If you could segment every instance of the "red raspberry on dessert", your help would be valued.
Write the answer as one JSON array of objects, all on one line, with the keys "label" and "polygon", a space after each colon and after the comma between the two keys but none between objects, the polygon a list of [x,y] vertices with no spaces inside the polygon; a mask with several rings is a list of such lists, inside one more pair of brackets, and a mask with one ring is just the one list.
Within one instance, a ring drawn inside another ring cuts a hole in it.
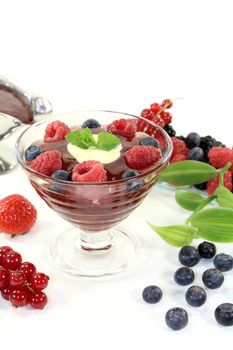
[{"label": "red raspberry on dessert", "polygon": [[160,160],[162,156],[160,149],[157,148],[152,146],[146,146],[140,145],[142,146],[135,146],[130,149],[126,151],[124,155],[128,166],[133,169],[140,170],[144,170],[148,168],[153,165],[157,164]]},{"label": "red raspberry on dessert", "polygon": [[125,137],[129,140],[131,140],[135,135],[136,130],[135,125],[135,123],[129,119],[119,119],[112,122],[112,123],[107,126],[107,131],[112,133],[113,134]]},{"label": "red raspberry on dessert", "polygon": [[40,173],[44,175],[51,176],[54,171],[62,169],[62,165],[61,152],[57,150],[53,150],[55,151],[47,151],[42,153],[33,160],[31,161],[30,166],[31,168]]},{"label": "red raspberry on dessert", "polygon": [[64,123],[60,121],[56,120],[48,124],[45,130],[44,141],[44,142],[49,143],[51,143],[61,141],[65,139],[66,134],[70,133],[70,128]]},{"label": "red raspberry on dessert", "polygon": [[182,154],[186,156],[188,155],[188,152],[189,150],[184,141],[179,139],[176,137],[171,137],[171,138],[173,145],[173,150],[172,157],[178,154]]},{"label": "red raspberry on dessert", "polygon": [[101,163],[97,161],[84,161],[84,162],[77,164],[74,168],[72,172],[72,181],[77,182],[103,182],[107,181],[107,178],[106,171]]},{"label": "red raspberry on dessert", "polygon": [[228,148],[222,147],[212,147],[208,153],[208,157],[211,164],[212,165],[216,168],[221,168],[225,166],[228,162],[231,162],[232,164],[230,171],[232,171],[233,173],[233,150]]},{"label": "red raspberry on dessert", "polygon": [[34,224],[36,220],[37,216],[37,212],[35,208],[30,201],[21,195],[17,194],[13,194],[6,197],[0,200],[0,231],[8,234],[15,235],[22,234],[28,232]]},{"label": "red raspberry on dessert", "polygon": [[[216,177],[212,179],[207,182],[207,191],[209,195],[212,195],[215,191],[217,188],[219,184],[219,176],[217,175]],[[228,188],[231,192],[233,187],[232,182],[232,175],[231,171],[227,171],[224,175],[224,185],[227,189]]]}]

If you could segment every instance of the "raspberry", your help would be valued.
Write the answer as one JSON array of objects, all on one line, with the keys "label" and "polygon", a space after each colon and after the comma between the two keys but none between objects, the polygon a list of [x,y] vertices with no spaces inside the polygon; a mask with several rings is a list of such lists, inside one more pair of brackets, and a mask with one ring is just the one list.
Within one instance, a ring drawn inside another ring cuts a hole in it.
[{"label": "raspberry", "polygon": [[161,151],[157,148],[152,146],[145,146],[141,145],[143,146],[135,146],[125,152],[124,156],[129,167],[135,169],[139,170],[143,170],[151,166],[156,164],[162,157]]},{"label": "raspberry", "polygon": [[16,235],[25,233],[29,231],[35,222],[37,217],[37,212],[34,206],[24,197],[18,194],[14,194],[6,197],[0,201],[0,231],[9,234]]},{"label": "raspberry", "polygon": [[70,131],[69,127],[64,123],[60,121],[56,120],[58,121],[54,121],[48,124],[45,130],[44,141],[44,142],[48,143],[57,142],[65,139],[65,135],[69,133]]},{"label": "raspberry", "polygon": [[227,162],[231,162],[232,164],[230,171],[232,171],[233,173],[233,150],[229,149],[230,148],[218,147],[212,147],[208,153],[208,157],[211,164],[216,168],[221,168],[225,166]]},{"label": "raspberry", "polygon": [[120,119],[114,121],[110,124],[108,125],[107,130],[113,134],[118,135],[125,137],[130,140],[135,136],[136,129],[135,127],[135,123],[128,119]]},{"label": "raspberry", "polygon": [[171,158],[170,163],[173,163],[181,161],[188,160],[188,157],[186,155],[182,154],[176,154]]},{"label": "raspberry", "polygon": [[30,163],[31,168],[40,173],[44,175],[51,176],[53,172],[61,169],[62,167],[62,162],[61,155],[60,151],[56,150],[52,151],[47,151],[41,154],[35,159]]},{"label": "raspberry", "polygon": [[171,138],[173,145],[173,150],[172,157],[178,154],[182,154],[186,156],[188,155],[188,149],[184,141],[179,139],[176,137],[171,137]]},{"label": "raspberry", "polygon": [[107,181],[107,178],[106,171],[101,163],[97,161],[85,161],[81,163],[76,165],[73,170],[72,175],[72,181],[77,182],[103,182]]},{"label": "raspberry", "polygon": [[[207,182],[207,191],[209,195],[212,195],[215,191],[219,184],[219,176],[217,175],[216,177],[212,179]],[[224,175],[224,186],[230,190],[231,192],[232,190],[232,175],[231,171],[227,171]]]}]

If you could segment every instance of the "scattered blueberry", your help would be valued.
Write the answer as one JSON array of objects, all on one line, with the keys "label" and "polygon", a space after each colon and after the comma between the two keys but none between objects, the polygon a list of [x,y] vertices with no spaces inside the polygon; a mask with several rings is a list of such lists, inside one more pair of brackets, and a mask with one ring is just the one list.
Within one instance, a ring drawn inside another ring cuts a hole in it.
[{"label": "scattered blueberry", "polygon": [[221,253],[217,255],[216,255],[213,262],[216,269],[223,272],[230,271],[233,267],[233,257],[231,255],[223,254],[225,253]]},{"label": "scattered blueberry", "polygon": [[215,315],[216,321],[220,324],[224,326],[232,326],[233,324],[233,304],[229,303],[223,303],[217,307],[215,311]]},{"label": "scattered blueberry", "polygon": [[191,132],[191,134],[190,132],[186,138],[186,142],[187,146],[191,149],[191,148],[198,147],[200,146],[201,138],[199,134],[195,132]]},{"label": "scattered blueberry", "polygon": [[195,147],[193,148],[188,152],[188,156],[190,160],[203,161],[204,159],[204,151],[199,147]]},{"label": "scattered blueberry", "polygon": [[131,170],[126,170],[121,176],[122,179],[133,177],[139,175],[139,173],[137,171],[133,170],[129,169]]},{"label": "scattered blueberry", "polygon": [[188,267],[191,267],[195,265],[199,262],[200,258],[200,255],[197,249],[191,246],[185,246],[183,247],[182,247],[179,253],[178,257],[181,264]]},{"label": "scattered blueberry", "polygon": [[205,291],[202,287],[196,286],[191,286],[186,292],[185,297],[188,304],[195,307],[199,307],[203,305],[205,303],[207,296]]},{"label": "scattered blueberry", "polygon": [[216,247],[213,243],[205,241],[198,245],[198,251],[201,257],[207,259],[213,258],[215,256],[216,252]]},{"label": "scattered blueberry", "polygon": [[162,297],[162,290],[157,286],[152,285],[147,287],[143,290],[142,296],[144,301],[150,304],[152,304],[156,303],[160,301]]},{"label": "scattered blueberry", "polygon": [[[133,179],[127,182],[127,187],[129,192],[132,193],[136,192],[142,188],[145,183],[143,179],[137,178],[139,179]],[[125,171],[121,176],[122,179],[125,179],[139,175],[139,173],[137,171],[133,170],[130,169],[130,170]]]},{"label": "scattered blueberry", "polygon": [[212,268],[205,271],[202,276],[202,279],[205,286],[211,289],[216,289],[220,287],[223,284],[224,280],[224,276],[222,272],[214,268]]},{"label": "scattered blueberry", "polygon": [[54,172],[51,177],[54,179],[60,180],[69,181],[71,180],[71,176],[70,175],[67,171],[63,170],[58,170]]},{"label": "scattered blueberry", "polygon": [[194,274],[193,270],[187,267],[181,267],[175,272],[174,277],[175,282],[179,284],[180,285],[185,286],[191,284],[194,280],[195,275]]},{"label": "scattered blueberry", "polygon": [[25,159],[28,161],[30,161],[34,159],[43,152],[42,148],[38,146],[34,145],[33,145],[29,147],[25,150]]},{"label": "scattered blueberry", "polygon": [[93,119],[88,119],[82,124],[82,128],[97,128],[101,126],[101,125],[97,120]]},{"label": "scattered blueberry", "polygon": [[180,330],[184,328],[187,325],[188,321],[188,315],[187,311],[182,308],[178,307],[174,307],[167,311],[165,317],[165,321],[168,327],[172,329],[173,330]]},{"label": "scattered blueberry", "polygon": [[159,147],[159,145],[156,139],[151,137],[146,137],[142,139],[139,142],[140,145],[151,146],[153,146],[157,148]]}]

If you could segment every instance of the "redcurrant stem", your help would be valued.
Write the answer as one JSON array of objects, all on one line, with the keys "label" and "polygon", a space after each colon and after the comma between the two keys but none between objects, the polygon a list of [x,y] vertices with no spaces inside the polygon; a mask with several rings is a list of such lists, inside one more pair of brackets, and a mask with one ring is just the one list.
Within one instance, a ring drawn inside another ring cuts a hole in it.
[{"label": "redcurrant stem", "polygon": [[[168,102],[165,104],[166,105],[162,107],[156,114],[156,116],[161,114],[170,104],[170,102]],[[173,102],[178,100],[185,99],[183,98],[176,98],[170,101],[172,101]]]}]

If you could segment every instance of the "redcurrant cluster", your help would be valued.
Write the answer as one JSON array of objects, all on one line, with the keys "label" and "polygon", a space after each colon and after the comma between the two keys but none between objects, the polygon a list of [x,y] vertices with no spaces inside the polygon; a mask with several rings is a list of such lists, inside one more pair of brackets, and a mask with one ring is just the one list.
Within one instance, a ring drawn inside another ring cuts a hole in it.
[{"label": "redcurrant cluster", "polygon": [[18,252],[14,251],[11,247],[7,246],[2,246],[0,249],[0,288],[1,294],[4,299],[9,300],[14,307],[21,307],[30,304],[33,308],[38,309],[43,309],[46,304],[48,299],[46,294],[42,290],[46,288],[48,284],[49,277],[44,274],[40,272],[36,272],[36,266],[30,262],[22,262],[22,256]]},{"label": "redcurrant cluster", "polygon": [[[150,108],[142,110],[141,115],[144,118],[150,120],[156,124],[163,128],[167,125],[171,123],[172,119],[172,114],[166,110],[171,108],[173,104],[172,100],[168,99],[164,99],[161,104],[157,103],[155,103],[151,104]],[[150,126],[148,129],[148,124],[142,120],[138,119],[136,126],[137,131],[145,131],[145,127],[148,134],[151,134],[150,130]],[[155,129],[152,125],[151,131]]]}]

